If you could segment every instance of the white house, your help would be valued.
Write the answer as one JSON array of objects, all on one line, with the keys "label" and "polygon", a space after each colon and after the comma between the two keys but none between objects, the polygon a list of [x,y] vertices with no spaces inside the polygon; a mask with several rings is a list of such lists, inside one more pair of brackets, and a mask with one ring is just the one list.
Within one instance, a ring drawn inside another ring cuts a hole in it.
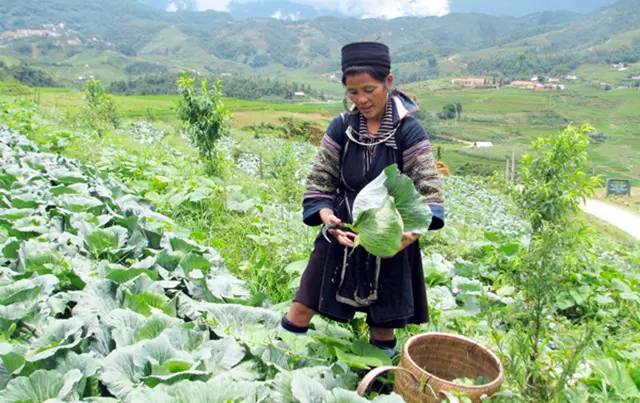
[{"label": "white house", "polygon": [[486,148],[493,147],[493,143],[492,142],[488,142],[476,141],[471,146],[471,148]]},{"label": "white house", "polygon": [[293,96],[294,95],[295,96],[304,97],[305,95],[305,93],[300,91],[298,92],[294,92]]},{"label": "white house", "polygon": [[566,78],[566,80],[572,81],[576,81],[577,80],[577,76],[573,75],[568,75]]},{"label": "white house", "polygon": [[634,76],[630,78],[633,80],[640,80],[640,76]]}]

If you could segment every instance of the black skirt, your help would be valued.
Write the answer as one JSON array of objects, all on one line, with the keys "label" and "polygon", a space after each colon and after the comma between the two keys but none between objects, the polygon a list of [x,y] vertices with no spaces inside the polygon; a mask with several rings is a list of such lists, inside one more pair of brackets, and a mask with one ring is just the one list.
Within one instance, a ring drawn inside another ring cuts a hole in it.
[{"label": "black skirt", "polygon": [[[383,264],[387,266],[385,270],[395,270],[397,265],[409,266],[397,271],[398,274],[407,273],[400,279],[386,276],[387,281],[385,285],[385,276],[381,277],[379,286],[381,290],[388,290],[388,295],[380,301],[373,304],[383,304],[391,298],[394,306],[401,306],[408,303],[412,309],[404,310],[393,319],[382,321],[376,321],[370,311],[373,306],[357,308],[335,301],[335,282],[331,281],[335,273],[332,263],[336,261],[336,254],[342,250],[337,241],[330,235],[331,243],[320,234],[316,239],[308,264],[302,276],[300,286],[293,300],[330,319],[345,323],[358,311],[367,313],[367,324],[373,327],[382,328],[403,328],[410,324],[420,324],[429,322],[429,315],[425,283],[420,250],[418,240],[397,255]],[[394,289],[410,290],[411,295],[393,295]],[[334,298],[328,303],[321,304],[321,299]],[[394,317],[393,312],[389,312],[385,317]],[[399,288],[395,287],[399,283],[403,283],[404,287]],[[376,309],[385,308],[377,305]]]}]

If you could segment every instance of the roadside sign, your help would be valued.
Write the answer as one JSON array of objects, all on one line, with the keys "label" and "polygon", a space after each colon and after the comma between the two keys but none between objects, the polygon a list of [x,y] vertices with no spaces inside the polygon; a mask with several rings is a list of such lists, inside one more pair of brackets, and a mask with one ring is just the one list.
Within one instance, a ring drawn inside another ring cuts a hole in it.
[{"label": "roadside sign", "polygon": [[613,179],[607,179],[607,196],[612,195],[631,195],[631,180]]}]

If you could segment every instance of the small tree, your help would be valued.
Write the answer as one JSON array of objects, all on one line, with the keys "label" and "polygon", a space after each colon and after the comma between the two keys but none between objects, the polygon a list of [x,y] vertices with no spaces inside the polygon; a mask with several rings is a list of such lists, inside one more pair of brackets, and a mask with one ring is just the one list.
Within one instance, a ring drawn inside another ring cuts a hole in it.
[{"label": "small tree", "polygon": [[438,113],[438,117],[441,119],[445,120],[449,119],[453,119],[457,116],[456,105],[452,103],[449,103],[443,107],[441,112]]},{"label": "small tree", "polygon": [[110,94],[106,93],[105,89],[99,80],[95,79],[91,79],[85,82],[84,90],[85,98],[85,103],[83,121],[93,130],[102,136],[104,132],[110,128],[118,128],[121,122],[121,116]]},{"label": "small tree", "polygon": [[455,104],[457,119],[459,119],[462,111],[462,107],[461,103],[457,103]]},{"label": "small tree", "polygon": [[[561,363],[551,361],[545,363],[544,348],[551,333],[550,318],[557,307],[557,298],[564,292],[569,292],[572,286],[570,280],[592,263],[587,247],[592,241],[588,231],[575,217],[581,200],[594,194],[596,188],[600,183],[600,178],[588,175],[587,149],[589,142],[588,134],[594,130],[589,125],[579,127],[569,126],[564,131],[546,138],[540,138],[533,142],[534,153],[525,155],[521,162],[520,178],[522,190],[516,197],[523,212],[531,223],[533,232],[528,248],[521,253],[512,273],[514,284],[523,291],[524,306],[508,314],[521,319],[514,329],[517,340],[513,345],[510,370],[517,374],[516,378],[522,393],[539,402],[556,401],[556,397],[564,390],[593,335],[591,326],[587,325],[582,340],[575,345],[569,361]],[[562,371],[556,372],[555,367],[561,367]]]},{"label": "small tree", "polygon": [[201,157],[209,164],[209,168],[216,172],[218,167],[216,161],[216,142],[229,131],[230,114],[222,101],[222,84],[220,80],[216,81],[210,90],[207,85],[207,80],[202,80],[199,93],[196,89],[196,79],[188,76],[187,72],[183,71],[181,78],[177,81],[181,94],[181,98],[177,109],[178,117],[183,123],[187,136],[198,149]]},{"label": "small tree", "polygon": [[522,160],[521,179],[524,188],[518,199],[519,204],[530,214],[530,218],[534,231],[538,231],[544,224],[554,224],[561,228],[565,228],[579,209],[580,200],[592,195],[596,186],[600,183],[600,179],[586,175],[585,170],[587,166],[587,150],[589,143],[589,134],[595,130],[587,124],[580,127],[570,126],[562,132],[547,138],[539,138],[532,143],[537,158],[530,154],[525,155]]}]

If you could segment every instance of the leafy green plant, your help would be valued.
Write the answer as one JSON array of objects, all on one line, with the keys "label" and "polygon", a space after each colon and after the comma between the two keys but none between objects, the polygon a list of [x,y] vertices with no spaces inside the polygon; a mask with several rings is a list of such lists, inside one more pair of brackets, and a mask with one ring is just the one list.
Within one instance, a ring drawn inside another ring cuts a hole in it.
[{"label": "leafy green plant", "polygon": [[[2,122],[19,125],[17,117],[29,115],[27,135],[46,151],[57,145],[49,141],[59,132],[70,133],[57,148],[58,155],[39,154],[35,143],[0,128],[3,156],[0,171],[0,251],[5,263],[0,278],[0,394],[41,386],[42,374],[31,376],[42,369],[53,387],[43,395],[10,395],[18,399],[97,400],[106,395],[122,400],[197,402],[213,396],[244,401],[364,401],[352,392],[365,367],[378,366],[384,357],[364,351],[369,330],[360,313],[346,326],[314,318],[309,337],[295,338],[276,334],[278,323],[299,283],[317,232],[300,222],[299,205],[305,176],[315,150],[305,142],[257,138],[237,130],[217,142],[217,151],[234,165],[226,178],[208,178],[198,155],[187,145],[177,129],[163,132],[141,123],[107,131],[96,147],[85,147],[93,138],[73,128],[75,115],[13,98],[3,100]],[[474,338],[498,353],[506,368],[502,390],[490,399],[496,402],[536,402],[637,401],[638,381],[640,284],[637,274],[640,251],[632,242],[624,246],[603,236],[585,236],[572,215],[559,243],[535,237],[523,208],[508,197],[521,191],[503,182],[453,176],[442,178],[446,194],[447,225],[444,230],[423,234],[421,243],[431,318],[430,325],[412,325],[396,332],[400,346],[412,335],[429,331],[454,332]],[[533,269],[554,279],[538,289],[549,290],[542,321],[539,354],[531,361],[536,290],[525,283],[538,279]],[[368,397],[390,392],[390,380],[384,380]],[[396,396],[379,396],[380,401],[392,401]],[[544,258],[544,268],[530,263]],[[80,370],[82,378],[76,383],[74,369]],[[70,155],[96,168],[84,167]],[[77,331],[77,320],[83,321],[82,333]],[[546,248],[558,258],[545,256]]]},{"label": "leafy green plant", "polygon": [[554,401],[563,390],[584,353],[586,347],[591,341],[593,333],[586,327],[583,341],[577,346],[573,346],[570,360],[573,364],[563,368],[560,377],[546,367],[554,362],[545,364],[544,350],[550,339],[551,317],[556,309],[556,298],[564,292],[573,292],[566,280],[593,264],[591,255],[584,252],[592,241],[591,236],[587,230],[574,220],[581,199],[593,194],[600,178],[588,176],[587,154],[589,125],[579,127],[571,126],[553,136],[536,140],[533,145],[534,153],[523,157],[520,175],[522,191],[516,196],[525,216],[529,218],[533,231],[529,246],[520,253],[515,263],[511,278],[515,285],[523,291],[524,304],[515,307],[511,313],[519,320],[514,324],[517,330],[510,358],[510,368],[517,376],[522,394],[530,396],[536,401]]},{"label": "leafy green plant", "polygon": [[181,97],[177,111],[178,117],[184,125],[186,134],[198,149],[201,156],[209,165],[213,171],[220,169],[219,163],[217,162],[216,143],[222,136],[228,133],[230,114],[222,101],[222,84],[220,80],[216,81],[211,89],[208,88],[207,80],[202,80],[199,94],[196,88],[196,79],[189,77],[187,72],[183,71],[181,77],[178,81]]},{"label": "leafy green plant", "polygon": [[521,165],[520,179],[523,189],[517,198],[518,202],[528,214],[533,227],[536,232],[546,223],[556,225],[560,228],[564,227],[578,210],[580,202],[593,195],[596,187],[601,184],[601,178],[588,175],[587,150],[589,143],[588,133],[593,132],[593,128],[586,124],[580,127],[570,126],[563,131],[547,138],[540,138],[533,142],[534,154],[527,154],[522,158]]},{"label": "leafy green plant", "polygon": [[458,102],[454,103],[450,103],[445,105],[442,109],[437,115],[440,119],[444,120],[451,119],[459,119],[462,112],[462,107],[461,103]]},{"label": "leafy green plant", "polygon": [[[390,363],[387,357],[367,342],[348,343],[349,333],[325,322],[317,324],[318,340],[293,338],[275,339],[281,314],[276,311],[229,303],[233,301],[249,305],[246,284],[227,272],[218,252],[186,238],[170,219],[152,210],[151,206],[117,182],[71,160],[39,152],[35,144],[14,133],[0,129],[0,140],[5,147],[0,165],[0,190],[5,196],[0,207],[0,234],[3,242],[0,251],[5,265],[0,282],[0,338],[11,343],[0,342],[0,401],[82,400],[107,395],[123,400],[206,401],[206,395],[225,393],[230,399],[242,401],[290,401],[282,394],[307,398],[306,381],[322,396],[348,396],[349,401],[366,401],[345,389],[354,389],[356,377],[346,364],[335,364],[336,348],[354,368]],[[221,386],[241,378],[247,382],[232,390]],[[20,176],[5,173],[20,167]],[[262,380],[268,372],[274,379]]]},{"label": "leafy green plant", "polygon": [[91,79],[85,82],[84,92],[85,98],[85,103],[83,115],[83,121],[93,130],[102,136],[106,130],[118,128],[121,122],[121,116],[110,94],[106,93],[104,88],[99,80],[95,79]]},{"label": "leafy green plant", "polygon": [[33,118],[37,105],[35,102],[20,98],[15,98],[13,99],[0,99],[0,118],[4,124],[11,128],[27,133],[33,132]]},{"label": "leafy green plant", "polygon": [[364,187],[356,197],[353,209],[354,223],[348,226],[357,233],[354,243],[356,247],[361,245],[371,254],[382,257],[395,255],[400,248],[403,232],[410,232],[420,234],[427,232],[431,221],[432,215],[425,198],[417,192],[411,179],[401,173],[396,165],[390,165],[377,178]]}]

